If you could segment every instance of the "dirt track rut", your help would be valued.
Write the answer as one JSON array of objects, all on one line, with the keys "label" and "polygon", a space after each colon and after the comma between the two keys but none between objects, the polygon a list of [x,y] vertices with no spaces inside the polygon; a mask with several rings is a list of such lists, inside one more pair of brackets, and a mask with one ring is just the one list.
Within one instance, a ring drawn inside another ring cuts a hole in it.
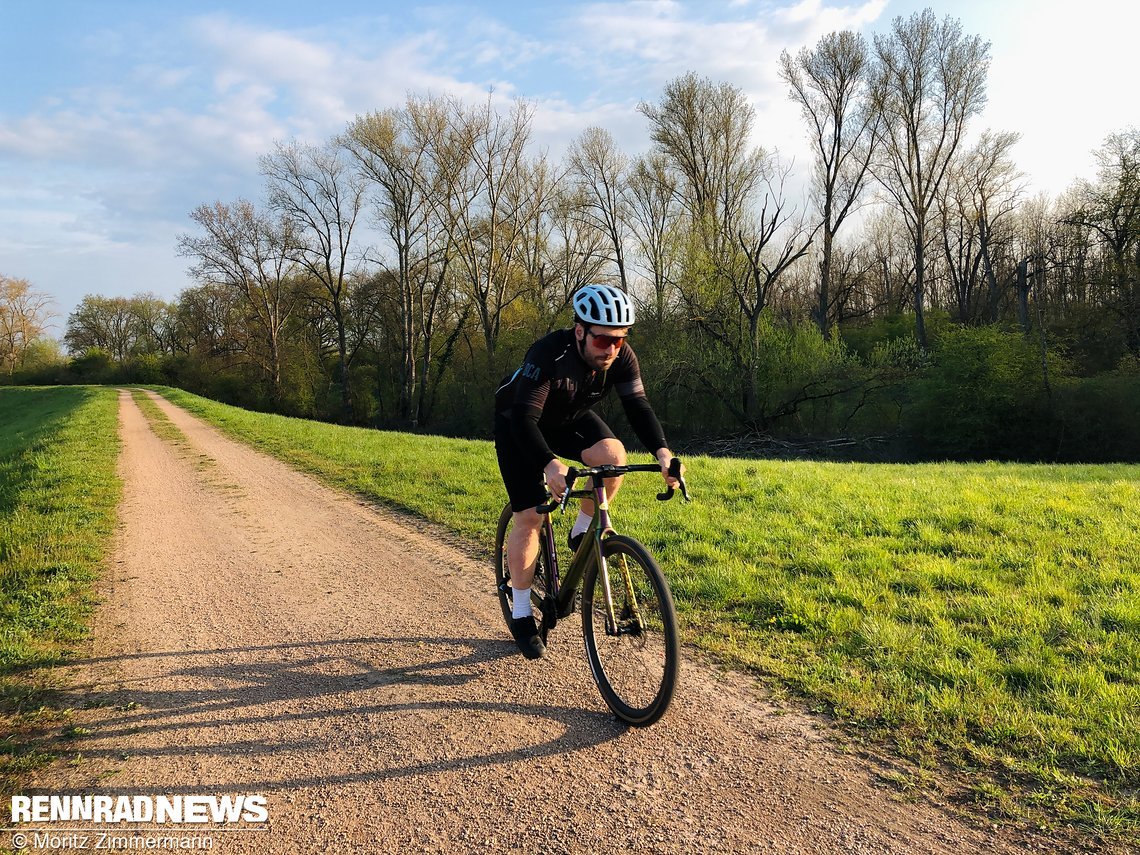
[{"label": "dirt track rut", "polygon": [[113,561],[105,582],[89,654],[74,668],[77,720],[85,732],[73,745],[83,758],[39,780],[40,791],[53,793],[172,794],[265,793],[270,819],[261,831],[218,833],[213,851],[230,853],[469,852],[955,853],[1036,852],[1039,847],[984,827],[973,827],[928,804],[903,802],[879,777],[881,766],[837,749],[821,720],[765,702],[745,679],[687,663],[674,706],[658,726],[627,730],[609,715],[591,682],[574,622],[555,634],[548,658],[532,664],[516,654],[505,633],[491,589],[491,567],[414,529],[405,520],[364,505],[228,438],[160,398],[156,400],[190,440],[183,448],[157,437],[127,392],[121,395],[123,506]]}]

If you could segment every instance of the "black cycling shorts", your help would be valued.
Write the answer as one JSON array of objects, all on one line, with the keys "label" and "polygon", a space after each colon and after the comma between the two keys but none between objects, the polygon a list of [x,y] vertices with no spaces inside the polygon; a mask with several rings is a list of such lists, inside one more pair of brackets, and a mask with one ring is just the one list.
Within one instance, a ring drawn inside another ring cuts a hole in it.
[{"label": "black cycling shorts", "polygon": [[[542,468],[523,453],[518,446],[508,417],[497,413],[495,421],[495,446],[499,466],[513,511],[520,512],[533,508],[548,501]],[[543,430],[543,434],[552,450],[559,456],[581,462],[581,453],[603,439],[616,439],[615,435],[606,423],[593,411],[588,412],[564,426]]]}]

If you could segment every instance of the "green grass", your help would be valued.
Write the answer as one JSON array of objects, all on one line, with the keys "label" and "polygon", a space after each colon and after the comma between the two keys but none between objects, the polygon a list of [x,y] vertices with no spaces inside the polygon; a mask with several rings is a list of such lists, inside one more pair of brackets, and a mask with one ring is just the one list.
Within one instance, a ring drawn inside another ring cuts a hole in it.
[{"label": "green grass", "polygon": [[160,408],[145,391],[138,389],[131,389],[131,395],[133,401],[147,421],[151,429],[159,438],[180,448],[184,449],[188,447],[188,441],[183,432],[165,415]]},{"label": "green grass", "polygon": [[[770,684],[799,693],[878,745],[886,741],[923,769],[957,770],[962,776],[959,795],[1022,821],[1073,825],[1140,842],[1140,559],[1140,466],[931,465],[863,465],[694,458],[686,462],[695,504],[654,502],[659,483],[653,476],[630,477],[616,506],[619,529],[640,538],[657,555],[670,580],[688,640],[725,661],[766,676]],[[442,524],[487,550],[504,497],[491,444],[333,426],[242,411],[170,389],[162,393],[233,435],[339,485]]]},{"label": "green grass", "polygon": [[60,714],[47,703],[55,683],[51,668],[67,660],[70,647],[85,636],[91,604],[90,587],[105,557],[113,531],[120,490],[115,471],[119,446],[117,431],[117,396],[114,390],[85,387],[43,388],[0,388],[0,732],[0,789],[9,790],[22,775],[44,760],[42,744],[36,738],[37,729]]}]

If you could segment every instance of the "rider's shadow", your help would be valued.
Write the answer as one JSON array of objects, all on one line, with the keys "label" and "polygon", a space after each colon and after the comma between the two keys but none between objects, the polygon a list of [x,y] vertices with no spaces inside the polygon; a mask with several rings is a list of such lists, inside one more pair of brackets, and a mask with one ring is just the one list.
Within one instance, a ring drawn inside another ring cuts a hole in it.
[{"label": "rider's shadow", "polygon": [[[89,739],[76,739],[71,747],[90,758],[151,757],[195,755],[271,755],[283,752],[320,752],[336,749],[319,725],[339,719],[356,722],[369,716],[397,728],[403,716],[435,713],[447,718],[485,716],[492,720],[514,715],[538,719],[528,730],[528,743],[509,750],[478,753],[341,776],[345,781],[396,778],[423,772],[490,765],[574,751],[613,739],[627,730],[608,713],[579,706],[475,699],[487,693],[475,685],[492,678],[486,665],[518,656],[502,641],[484,639],[362,638],[349,640],[170,653],[134,654],[76,663],[93,668],[118,659],[131,659],[134,674],[117,690],[97,696],[72,692],[69,700],[74,707],[95,706]],[[305,780],[255,782],[267,790],[305,785]],[[307,736],[282,737],[302,723]],[[221,783],[179,791],[209,793]],[[226,731],[228,739],[210,741],[219,727]]]}]

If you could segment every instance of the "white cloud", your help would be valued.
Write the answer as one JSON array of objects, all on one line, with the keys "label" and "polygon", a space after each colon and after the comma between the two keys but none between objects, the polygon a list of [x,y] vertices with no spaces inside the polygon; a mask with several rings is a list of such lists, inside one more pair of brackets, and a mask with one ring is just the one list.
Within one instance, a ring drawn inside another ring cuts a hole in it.
[{"label": "white cloud", "polygon": [[[584,76],[594,64],[602,90],[611,81],[618,81],[618,86],[644,93],[638,100],[656,101],[665,83],[688,71],[739,87],[755,109],[754,144],[779,152],[785,163],[794,162],[797,173],[805,173],[810,167],[811,157],[802,120],[777,73],[779,53],[814,45],[824,34],[841,29],[859,30],[882,15],[887,0],[874,0],[843,6],[826,5],[820,0],[806,0],[790,8],[769,4],[736,3],[729,21],[723,13],[711,19],[709,5],[684,4],[667,0],[648,0],[632,3],[595,3],[581,10],[574,23],[577,40],[568,53],[574,55]],[[606,124],[620,144],[628,146],[633,140],[644,146],[648,133],[640,116],[635,116],[636,124],[625,122],[626,134]]]},{"label": "white cloud", "polygon": [[[0,166],[35,173],[46,189],[33,207],[27,196],[0,195],[1,264],[17,257],[27,263],[44,244],[89,254],[123,257],[133,245],[155,270],[163,253],[171,258],[164,276],[185,283],[183,262],[174,258],[174,235],[189,227],[188,210],[212,199],[260,198],[262,187],[257,160],[283,138],[317,143],[340,131],[356,114],[402,104],[408,94],[450,95],[471,103],[490,98],[502,107],[519,94],[535,101],[535,144],[559,159],[569,141],[590,125],[604,126],[631,155],[646,150],[649,133],[636,103],[657,98],[665,82],[690,69],[740,87],[756,106],[757,142],[795,155],[803,149],[801,123],[776,76],[778,52],[812,43],[831,29],[858,26],[881,13],[884,0],[834,7],[808,0],[787,11],[768,3],[735,3],[731,8],[666,0],[569,6],[562,20],[547,21],[545,33],[524,33],[484,12],[460,16],[452,9],[414,10],[394,21],[381,18],[330,19],[305,29],[274,26],[227,14],[207,15],[152,28],[113,22],[87,40],[97,71],[84,86],[47,92],[34,111],[0,117]],[[37,212],[22,229],[8,230],[30,206]]]}]

